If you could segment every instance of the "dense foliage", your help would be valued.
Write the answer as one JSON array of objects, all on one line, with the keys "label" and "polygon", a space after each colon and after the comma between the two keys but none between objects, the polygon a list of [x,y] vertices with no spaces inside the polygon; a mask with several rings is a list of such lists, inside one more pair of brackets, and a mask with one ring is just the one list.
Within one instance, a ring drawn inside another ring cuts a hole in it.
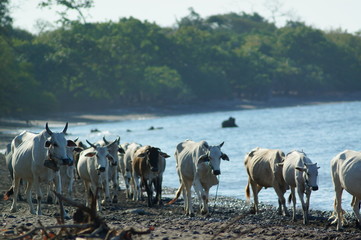
[{"label": "dense foliage", "polygon": [[161,104],[184,103],[197,101],[240,98],[265,99],[275,95],[309,96],[339,92],[361,91],[361,36],[337,30],[325,32],[306,25],[301,22],[288,22],[286,26],[278,28],[257,14],[235,13],[216,15],[203,19],[193,10],[189,15],[181,19],[171,28],[163,28],[153,23],[143,22],[133,18],[123,18],[116,22],[90,23],[73,22],[55,30],[33,35],[23,30],[10,28],[11,22],[6,13],[0,13],[0,111],[4,114],[22,114],[32,112],[87,109],[129,106],[140,104]]}]

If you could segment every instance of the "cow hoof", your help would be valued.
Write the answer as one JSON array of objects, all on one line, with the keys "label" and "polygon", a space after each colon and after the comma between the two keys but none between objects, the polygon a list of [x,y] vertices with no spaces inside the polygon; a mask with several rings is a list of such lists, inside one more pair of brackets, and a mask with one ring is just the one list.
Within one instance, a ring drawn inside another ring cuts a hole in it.
[{"label": "cow hoof", "polygon": [[112,203],[117,203],[118,201],[118,199],[116,197],[112,199]]},{"label": "cow hoof", "polygon": [[18,210],[15,208],[11,208],[10,211],[12,213],[14,213]]},{"label": "cow hoof", "polygon": [[208,213],[208,211],[202,210],[201,211],[202,216],[203,215],[207,215]]},{"label": "cow hoof", "polygon": [[48,196],[47,199],[47,201],[45,201],[49,204],[52,204],[53,202],[53,198],[50,196]]},{"label": "cow hoof", "polygon": [[196,215],[193,213],[187,213],[186,216],[193,217]]}]

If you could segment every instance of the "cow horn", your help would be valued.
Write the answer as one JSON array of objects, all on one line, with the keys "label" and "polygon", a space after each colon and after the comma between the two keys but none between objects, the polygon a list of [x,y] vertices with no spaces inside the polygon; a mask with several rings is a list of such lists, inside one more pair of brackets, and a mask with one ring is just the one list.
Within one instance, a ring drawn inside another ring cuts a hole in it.
[{"label": "cow horn", "polygon": [[77,142],[79,138],[78,136],[74,141],[75,142]]},{"label": "cow horn", "polygon": [[224,143],[224,140],[219,146],[220,149],[223,145]]},{"label": "cow horn", "polygon": [[47,122],[45,127],[48,134],[51,136],[53,133],[49,128],[48,126],[48,122]]},{"label": "cow horn", "polygon": [[88,141],[87,139],[86,141],[89,145],[95,149],[96,149],[96,146]]},{"label": "cow horn", "polygon": [[120,143],[120,139],[119,135],[117,139],[116,138],[118,145]]},{"label": "cow horn", "polygon": [[109,144],[109,143],[105,138],[105,136],[103,136],[103,140],[105,144]]},{"label": "cow horn", "polygon": [[67,122],[62,132],[63,132],[65,135],[68,127],[68,122]]}]

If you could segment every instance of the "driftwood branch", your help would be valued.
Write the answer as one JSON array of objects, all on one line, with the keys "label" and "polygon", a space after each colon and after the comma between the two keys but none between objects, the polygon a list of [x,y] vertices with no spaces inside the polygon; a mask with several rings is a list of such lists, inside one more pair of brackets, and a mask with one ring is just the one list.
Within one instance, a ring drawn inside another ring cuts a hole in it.
[{"label": "driftwood branch", "polygon": [[22,235],[14,238],[11,238],[12,240],[23,239],[26,237],[31,235],[36,232],[40,230],[45,230],[61,228],[66,228],[81,229],[93,227],[93,224],[73,224],[63,225],[47,226],[43,226],[41,223],[41,226],[33,229],[25,234]]}]

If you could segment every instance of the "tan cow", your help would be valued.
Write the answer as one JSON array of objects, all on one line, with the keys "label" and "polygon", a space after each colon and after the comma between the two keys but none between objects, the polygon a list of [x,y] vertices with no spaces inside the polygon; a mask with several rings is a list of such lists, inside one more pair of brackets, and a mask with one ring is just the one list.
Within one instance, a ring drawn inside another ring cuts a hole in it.
[{"label": "tan cow", "polygon": [[[171,157],[168,154],[164,153],[158,148],[152,147],[148,145],[139,148],[134,154],[134,158],[132,164],[134,186],[135,186],[134,192],[134,196],[133,196],[135,200],[140,200],[141,196],[141,185],[144,186],[147,193],[148,201],[148,207],[150,207],[154,204],[158,203],[160,206],[162,203],[161,199],[162,187],[163,173],[165,169],[166,165],[165,158]],[[156,191],[156,196],[153,202],[153,184]],[[138,181],[141,180],[141,182]]]},{"label": "tan cow", "polygon": [[[311,190],[315,191],[318,190],[317,180],[318,176],[318,170],[317,163],[313,163],[304,152],[295,150],[288,153],[283,164],[283,176],[287,185],[289,185],[291,189],[290,201],[292,197],[293,207],[293,221],[297,220],[296,219],[296,202],[295,189],[297,189],[297,192],[302,205],[303,213],[303,223],[308,225],[308,216],[309,206],[310,202]],[[304,200],[304,193],[306,196],[306,203]]]},{"label": "tan cow", "polygon": [[191,190],[192,184],[198,196],[202,214],[207,215],[209,214],[208,205],[209,189],[213,186],[218,184],[217,175],[221,175],[220,166],[220,159],[229,160],[228,156],[221,151],[221,147],[223,146],[224,142],[216,146],[211,146],[205,141],[196,142],[188,140],[182,142],[177,145],[175,154],[177,170],[180,182],[180,186],[174,199],[169,202],[170,205],[177,200],[181,192],[183,192],[185,215],[195,216],[193,211]]},{"label": "tan cow", "polygon": [[342,193],[344,189],[353,196],[352,205],[354,213],[359,223],[361,223],[361,219],[359,211],[360,210],[361,190],[361,152],[354,151],[350,150],[345,150],[334,157],[331,161],[331,174],[335,191],[335,198],[334,211],[338,214],[333,222],[333,223],[337,222],[337,230],[342,230],[343,213],[341,204],[342,202]]},{"label": "tan cow", "polygon": [[246,195],[248,202],[250,198],[250,193],[249,186],[251,186],[254,198],[254,209],[255,213],[259,213],[258,204],[258,194],[263,187],[273,187],[278,197],[279,207],[278,212],[279,214],[288,215],[287,209],[286,208],[284,194],[287,190],[287,186],[282,175],[282,167],[279,163],[283,163],[285,155],[282,151],[277,149],[273,149],[255,148],[250,153],[246,154],[244,162],[249,177],[248,179],[248,183],[245,189]]},{"label": "tan cow", "polygon": [[134,143],[127,144],[127,147],[124,155],[120,162],[120,170],[123,176],[126,188],[126,196],[129,200],[133,198],[135,186],[134,186],[132,178],[132,163],[134,158],[134,154],[142,145],[138,143],[132,142]]}]

